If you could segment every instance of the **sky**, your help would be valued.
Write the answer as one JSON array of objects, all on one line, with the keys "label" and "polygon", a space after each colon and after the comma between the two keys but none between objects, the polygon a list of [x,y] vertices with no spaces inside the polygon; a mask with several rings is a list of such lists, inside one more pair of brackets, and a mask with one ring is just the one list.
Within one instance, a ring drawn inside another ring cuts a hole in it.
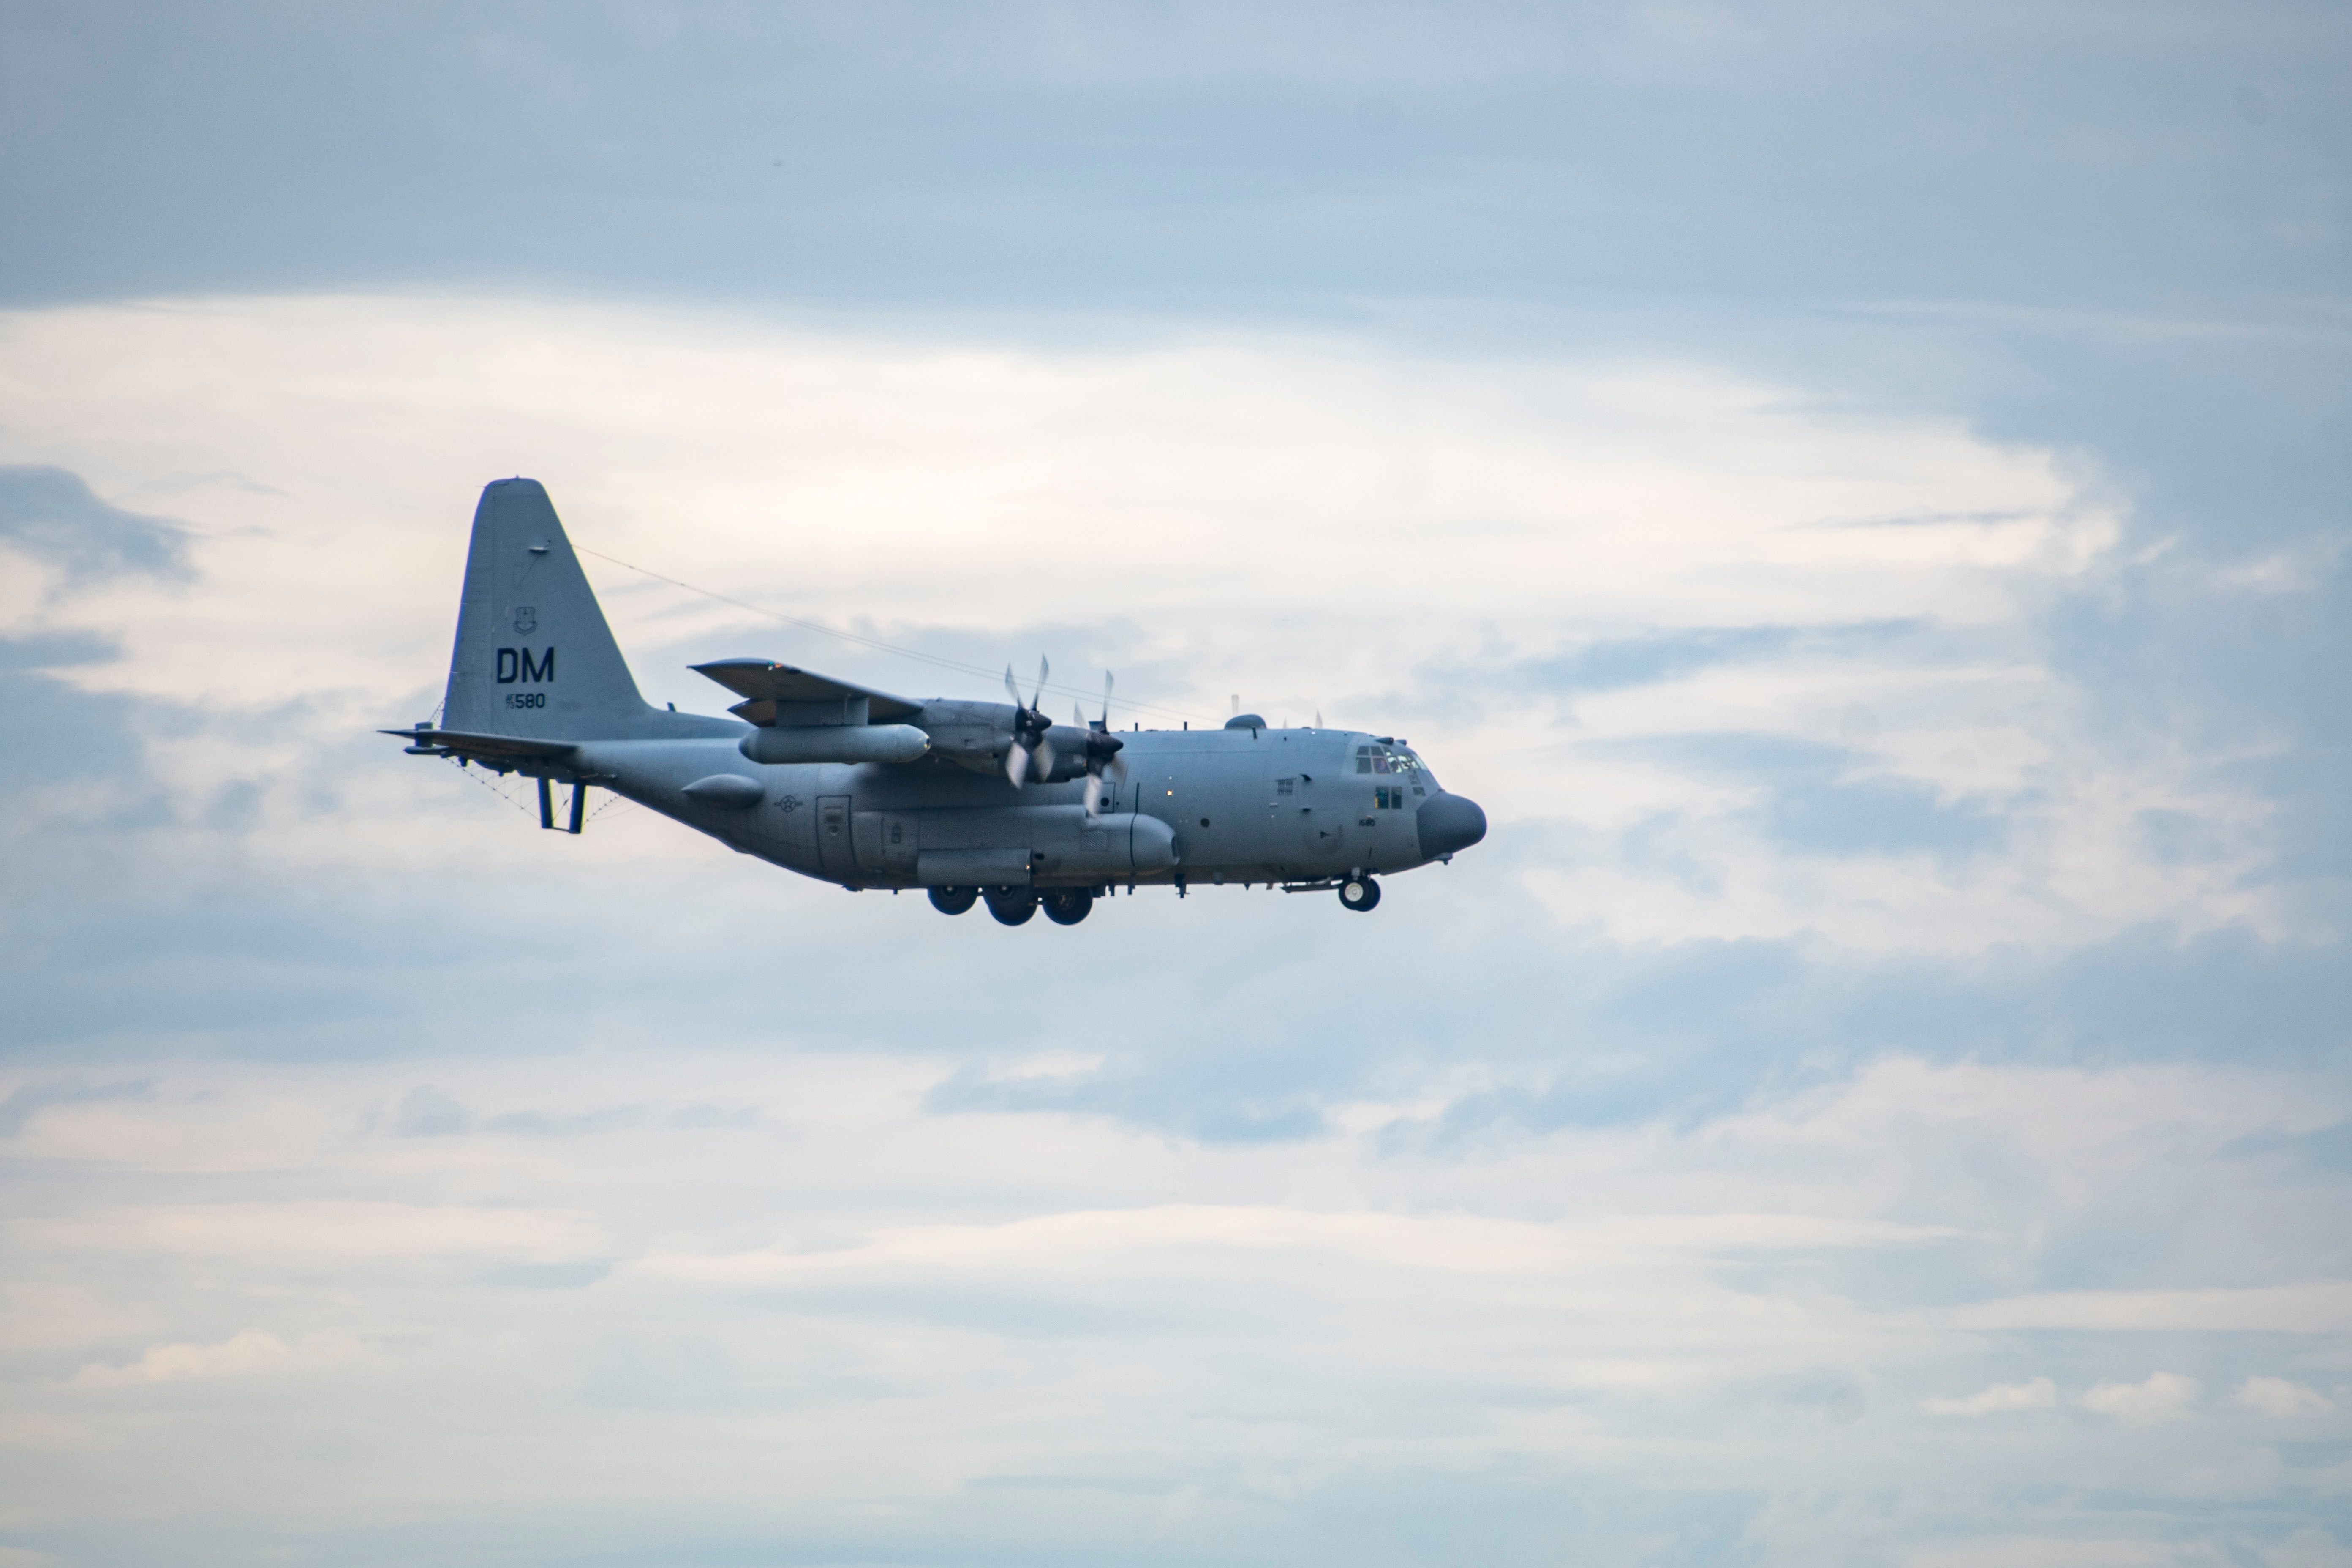
[{"label": "sky", "polygon": [[[0,1564],[1693,1563],[2346,1568],[2352,1563],[2352,14],[2327,5],[681,5],[0,6]],[[992,696],[992,669],[1050,656],[1064,704],[1117,672],[1116,721],[1315,721],[1404,736],[1492,825],[1454,863],[1390,878],[1380,910],[1233,888],[1119,898],[1078,927],[999,925],[795,878],[605,796],[582,837],[541,834],[526,795],[377,736],[439,702],[474,498],[511,473],[546,483],[648,699],[722,712],[695,661],[769,656],[910,696]]]}]

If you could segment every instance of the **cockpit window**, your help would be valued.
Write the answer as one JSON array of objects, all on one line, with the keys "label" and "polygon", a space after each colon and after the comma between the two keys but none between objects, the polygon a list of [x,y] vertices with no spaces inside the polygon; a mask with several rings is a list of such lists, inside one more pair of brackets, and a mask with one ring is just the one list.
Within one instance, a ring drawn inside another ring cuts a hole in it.
[{"label": "cockpit window", "polygon": [[1371,743],[1356,747],[1356,772],[1360,774],[1403,775],[1417,795],[1438,786],[1418,755],[1401,744]]}]

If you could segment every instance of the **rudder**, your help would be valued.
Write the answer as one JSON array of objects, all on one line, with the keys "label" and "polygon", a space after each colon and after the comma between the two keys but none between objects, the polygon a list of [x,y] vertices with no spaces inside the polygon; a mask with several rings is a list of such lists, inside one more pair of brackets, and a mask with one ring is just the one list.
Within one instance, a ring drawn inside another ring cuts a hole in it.
[{"label": "rudder", "polygon": [[487,485],[475,515],[441,727],[456,731],[538,738],[583,739],[623,735],[643,728],[648,712],[544,488],[535,480],[517,478]]}]

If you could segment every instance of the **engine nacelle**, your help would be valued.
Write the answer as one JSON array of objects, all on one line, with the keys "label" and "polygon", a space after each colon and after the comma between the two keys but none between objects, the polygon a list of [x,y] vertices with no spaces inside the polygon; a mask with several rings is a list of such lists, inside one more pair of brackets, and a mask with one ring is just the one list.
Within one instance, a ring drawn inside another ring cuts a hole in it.
[{"label": "engine nacelle", "polygon": [[1061,783],[1082,779],[1086,774],[1086,746],[1090,734],[1086,729],[1056,724],[1046,731],[1046,741],[1055,750],[1055,766],[1040,782]]},{"label": "engine nacelle", "polygon": [[776,726],[756,729],[740,742],[740,750],[749,760],[764,764],[811,763],[905,763],[920,758],[930,746],[929,736],[921,729],[907,724],[883,725]]}]

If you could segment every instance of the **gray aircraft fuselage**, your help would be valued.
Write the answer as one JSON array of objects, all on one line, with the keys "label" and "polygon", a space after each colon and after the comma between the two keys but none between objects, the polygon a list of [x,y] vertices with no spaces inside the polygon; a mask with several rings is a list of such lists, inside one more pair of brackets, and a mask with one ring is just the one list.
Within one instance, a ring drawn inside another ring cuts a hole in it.
[{"label": "gray aircraft fuselage", "polygon": [[999,919],[1017,924],[1040,904],[1062,924],[1082,919],[1094,896],[1122,885],[1336,887],[1349,908],[1371,909],[1380,900],[1374,876],[1445,859],[1484,837],[1485,816],[1472,801],[1446,793],[1402,741],[1352,731],[1269,727],[1253,714],[1214,730],[1110,730],[1106,721],[1050,726],[1032,701],[913,700],[764,659],[724,659],[695,668],[743,698],[724,719],[645,704],[542,488],[521,479],[488,486],[477,512],[443,716],[399,733],[413,752],[539,779],[542,826],[555,826],[551,784],[572,786],[572,831],[580,831],[585,790],[600,786],[772,864],[851,889],[929,889],[939,908],[959,913],[982,895]]},{"label": "gray aircraft fuselage", "polygon": [[[750,764],[737,737],[588,742],[564,777],[582,777],[775,865],[850,887],[1142,884],[1315,881],[1412,868],[1465,847],[1462,819],[1424,767],[1391,772],[1413,754],[1389,738],[1332,730],[1244,728],[1119,731],[1127,779],[1105,784],[1096,818],[1086,817],[1079,781],[1014,787],[1002,773],[982,774],[943,759],[899,764]],[[744,805],[702,805],[684,795],[685,786],[712,776],[747,776],[761,785],[758,798]],[[1003,709],[1009,734],[1012,704],[959,704]]]}]

